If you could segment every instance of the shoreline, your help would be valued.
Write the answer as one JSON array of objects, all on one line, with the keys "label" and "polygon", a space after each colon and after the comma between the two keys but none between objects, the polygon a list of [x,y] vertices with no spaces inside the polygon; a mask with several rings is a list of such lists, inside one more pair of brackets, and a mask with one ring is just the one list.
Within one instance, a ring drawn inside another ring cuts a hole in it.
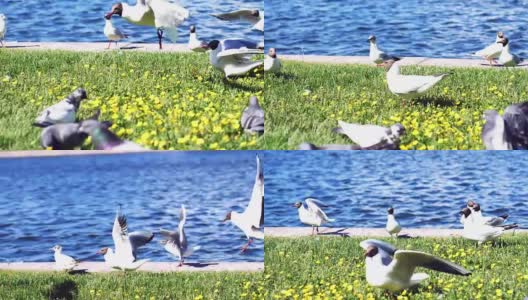
[{"label": "shoreline", "polygon": [[118,44],[120,49],[115,48],[115,42],[110,49],[106,49],[108,42],[5,42],[6,48],[0,48],[0,49],[11,50],[35,50],[39,51],[54,50],[80,52],[110,52],[118,50],[138,52],[171,53],[192,53],[192,51],[187,48],[187,44],[182,44],[168,43],[164,44],[163,50],[159,50],[159,45],[156,43],[130,43],[125,41]]}]

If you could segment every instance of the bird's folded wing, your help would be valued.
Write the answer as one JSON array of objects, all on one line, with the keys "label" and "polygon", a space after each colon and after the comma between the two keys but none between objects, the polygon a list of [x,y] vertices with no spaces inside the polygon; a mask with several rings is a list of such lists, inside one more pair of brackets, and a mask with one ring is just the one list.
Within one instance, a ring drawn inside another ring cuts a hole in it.
[{"label": "bird's folded wing", "polygon": [[498,43],[493,43],[483,49],[476,52],[475,53],[474,55],[477,56],[490,56],[499,54],[502,50],[502,45]]},{"label": "bird's folded wing", "polygon": [[342,129],[345,135],[346,135],[355,143],[359,145],[364,148],[372,146],[378,144],[386,135],[387,128],[375,125],[363,125],[359,124],[347,123],[342,121],[338,121],[339,125]]},{"label": "bird's folded wing", "polygon": [[461,266],[443,259],[439,258],[427,253],[417,251],[405,250],[397,250],[394,255],[394,261],[393,259],[394,269],[403,272],[408,272],[412,274],[414,271],[415,267],[422,267],[437,271],[457,275],[469,276],[472,273]]},{"label": "bird's folded wing", "polygon": [[314,199],[306,199],[305,201],[309,211],[310,211],[325,220],[329,220],[329,219],[324,211],[319,207],[318,203],[323,203]]},{"label": "bird's folded wing", "polygon": [[394,82],[395,90],[399,93],[409,93],[416,92],[425,86],[429,85],[437,79],[433,76],[429,76],[409,75],[400,75]]},{"label": "bird's folded wing", "polygon": [[257,163],[257,168],[255,182],[254,184],[250,201],[246,209],[243,213],[250,222],[251,225],[259,229],[263,224],[264,219],[263,215],[264,207],[263,195],[264,183],[264,177],[260,158],[258,156],[256,157]]}]

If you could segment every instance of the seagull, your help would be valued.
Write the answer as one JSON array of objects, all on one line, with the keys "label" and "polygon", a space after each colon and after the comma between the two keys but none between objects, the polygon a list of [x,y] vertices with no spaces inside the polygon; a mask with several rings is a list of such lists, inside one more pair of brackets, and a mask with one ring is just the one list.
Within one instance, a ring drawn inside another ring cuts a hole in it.
[{"label": "seagull", "polygon": [[362,148],[367,149],[399,149],[400,139],[405,133],[405,129],[402,124],[397,123],[388,128],[386,127],[375,125],[367,125],[348,123],[338,120],[338,127],[333,131],[345,135]]},{"label": "seagull", "polygon": [[54,250],[55,268],[56,270],[71,272],[74,268],[78,266],[79,262],[70,256],[67,255],[62,253],[62,247],[59,245],[55,245],[54,247],[49,250]]},{"label": "seagull", "polygon": [[197,38],[196,29],[197,28],[193,25],[191,26],[190,27],[190,32],[189,36],[188,47],[191,51],[196,52],[206,52],[208,48],[208,44],[206,42],[202,41]]},{"label": "seagull", "polygon": [[116,134],[109,130],[109,127],[112,125],[108,122],[100,122],[96,120],[86,120],[81,123],[81,125],[77,131],[91,136],[92,140],[95,150],[102,150],[125,151],[143,151],[147,149],[133,142],[120,139]]},{"label": "seagull", "polygon": [[388,210],[386,228],[387,232],[389,233],[392,238],[394,234],[397,238],[400,231],[401,231],[401,227],[399,223],[396,219],[394,215],[394,210],[391,206]]},{"label": "seagull", "polygon": [[235,11],[221,14],[210,14],[213,16],[221,20],[226,21],[239,21],[237,20],[248,22],[253,25],[253,29],[264,32],[264,12],[257,10],[239,10]]},{"label": "seagull", "polygon": [[184,205],[182,205],[180,212],[180,220],[178,226],[178,231],[171,231],[160,229],[160,234],[164,236],[166,240],[161,241],[161,243],[167,251],[173,255],[177,256],[180,261],[179,266],[183,266],[185,257],[191,256],[193,252],[198,250],[202,247],[196,246],[192,248],[188,248],[188,242],[185,234],[184,227],[186,221],[186,217],[187,213]]},{"label": "seagull", "polygon": [[162,50],[162,41],[164,32],[166,32],[171,40],[176,41],[177,37],[177,27],[186,20],[189,16],[188,10],[174,3],[172,3],[167,0],[136,0],[136,4],[132,6],[126,3],[122,2],[113,5],[111,11],[106,14],[106,18],[110,18],[114,15],[117,15],[123,18],[130,23],[143,26],[155,27],[157,30],[159,45],[159,49]]},{"label": "seagull", "polygon": [[473,211],[466,207],[460,211],[461,217],[461,221],[464,227],[462,236],[467,239],[477,241],[479,245],[485,242],[490,241],[494,241],[502,235],[505,231],[517,228],[519,226],[516,224],[497,226],[493,226],[482,222],[478,220],[471,216]]},{"label": "seagull", "polygon": [[224,72],[227,78],[230,76],[241,76],[250,72],[263,65],[263,61],[255,61],[251,60],[251,55],[263,54],[263,52],[256,43],[240,39],[229,39],[227,40],[214,40],[208,43],[210,62],[214,67]]},{"label": "seagull", "polygon": [[499,57],[502,51],[503,47],[499,42],[504,36],[503,32],[498,32],[496,38],[495,42],[489,45],[485,48],[472,54],[472,56],[476,56],[481,57],[485,59],[489,62],[490,66],[492,66],[494,61]]},{"label": "seagull", "polygon": [[7,28],[7,19],[5,15],[4,14],[0,14],[0,45],[1,43],[2,47],[5,47],[4,40]]},{"label": "seagull", "polygon": [[395,95],[406,98],[414,98],[424,93],[451,73],[445,73],[437,75],[431,76],[409,75],[400,75],[400,66],[396,63],[397,59],[391,59],[384,62],[385,68],[387,72],[386,76],[389,89]]},{"label": "seagull", "polygon": [[488,110],[484,112],[485,123],[482,129],[482,140],[487,150],[521,150],[528,149],[528,102],[509,105],[505,110],[502,118],[496,110]]},{"label": "seagull", "polygon": [[370,42],[370,46],[369,59],[378,66],[382,66],[382,63],[386,61],[391,59],[396,60],[400,60],[400,58],[386,54],[386,53],[378,48],[376,42],[376,36],[373,35],[369,36],[368,41]]},{"label": "seagull", "polygon": [[268,54],[264,60],[264,70],[265,72],[278,73],[280,72],[282,66],[280,61],[278,57],[277,56],[276,49],[274,48],[270,48],[268,52]]},{"label": "seagull", "polygon": [[495,227],[502,226],[506,221],[509,216],[507,214],[495,217],[483,217],[482,212],[479,204],[473,201],[468,201],[467,207],[471,210],[471,216],[473,216],[473,223],[478,222],[487,225],[493,226]]},{"label": "seagull", "polygon": [[514,67],[516,66],[523,61],[521,58],[514,54],[510,53],[510,46],[508,38],[505,37],[496,43],[499,43],[503,45],[503,47],[500,55],[498,59],[499,63],[507,67]]},{"label": "seagull", "polygon": [[105,16],[105,22],[104,33],[107,38],[108,38],[109,42],[107,49],[111,49],[110,48],[112,41],[114,41],[117,47],[118,42],[122,39],[128,38],[128,36],[115,27],[113,26],[112,22],[111,17]]},{"label": "seagull", "polygon": [[81,88],[79,88],[76,90],[65,99],[47,108],[43,111],[38,116],[33,124],[35,126],[43,128],[54,124],[65,123],[74,123],[76,120],[76,113],[80,107],[81,101],[87,98],[87,94],[85,90]]},{"label": "seagull", "polygon": [[306,209],[302,202],[296,202],[293,206],[298,209],[299,218],[302,223],[312,226],[312,235],[314,235],[314,229],[319,233],[319,227],[325,223],[334,222],[336,219],[330,219],[326,214],[320,207],[325,205],[323,203],[313,198],[306,198],[304,202],[306,203]]},{"label": "seagull", "polygon": [[398,250],[390,244],[374,239],[369,239],[361,242],[360,245],[365,251],[366,279],[368,283],[372,286],[388,290],[392,292],[398,292],[418,285],[430,276],[425,273],[414,273],[416,267],[421,267],[440,272],[456,275],[467,276],[471,275],[471,272],[456,264],[424,252],[408,250]]},{"label": "seagull", "polygon": [[137,261],[137,251],[139,247],[143,246],[152,241],[154,234],[147,231],[138,231],[128,234],[128,226],[126,217],[121,214],[121,208],[117,210],[112,231],[112,236],[114,243],[115,251],[107,247],[101,249],[96,253],[103,255],[107,265],[115,269],[125,271],[132,271],[137,269],[149,260],[147,259]]},{"label": "seagull", "polygon": [[260,107],[257,96],[251,96],[249,101],[249,105],[243,110],[241,117],[241,126],[245,132],[251,133],[264,134],[264,110]]},{"label": "seagull", "polygon": [[298,148],[298,150],[359,150],[363,149],[360,146],[354,145],[330,144],[328,144],[319,146],[309,143],[305,142],[301,144],[300,144]]},{"label": "seagull", "polygon": [[259,156],[257,155],[256,159],[257,161],[257,169],[255,181],[250,201],[247,207],[243,213],[241,213],[234,211],[230,211],[222,222],[230,221],[244,232],[248,240],[247,244],[240,250],[244,253],[253,241],[253,239],[264,239],[264,233],[259,230],[263,225],[264,221],[264,177]]}]

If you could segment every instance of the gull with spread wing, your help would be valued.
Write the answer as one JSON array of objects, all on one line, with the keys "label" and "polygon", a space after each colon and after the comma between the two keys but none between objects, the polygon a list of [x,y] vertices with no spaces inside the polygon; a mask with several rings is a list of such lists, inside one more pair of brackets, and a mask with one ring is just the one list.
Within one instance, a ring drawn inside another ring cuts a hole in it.
[{"label": "gull with spread wing", "polygon": [[314,229],[319,233],[319,227],[326,223],[335,221],[334,219],[330,219],[322,209],[321,207],[324,207],[324,204],[316,199],[312,198],[306,198],[304,202],[307,204],[305,208],[302,202],[296,202],[293,206],[297,208],[300,221],[305,224],[312,226],[312,235],[314,235]]},{"label": "gull with spread wing", "polygon": [[187,213],[186,208],[182,204],[180,212],[180,218],[177,231],[171,231],[160,229],[160,233],[165,239],[160,242],[168,252],[175,256],[177,256],[180,261],[179,266],[183,266],[185,257],[191,256],[193,252],[198,250],[202,247],[196,246],[189,248],[187,239],[184,228],[186,221]]},{"label": "gull with spread wing", "polygon": [[250,41],[239,39],[227,39],[223,40],[214,40],[208,43],[210,63],[216,68],[224,72],[226,77],[235,76],[240,76],[245,75],[262,66],[264,62],[262,61],[252,61],[251,56],[258,54],[263,54],[263,50],[259,48],[259,45]]},{"label": "gull with spread wing", "polygon": [[253,25],[253,30],[264,31],[264,12],[257,10],[249,10],[245,9],[243,10],[239,10],[221,14],[212,14],[212,16],[224,21],[241,21],[248,22]]}]

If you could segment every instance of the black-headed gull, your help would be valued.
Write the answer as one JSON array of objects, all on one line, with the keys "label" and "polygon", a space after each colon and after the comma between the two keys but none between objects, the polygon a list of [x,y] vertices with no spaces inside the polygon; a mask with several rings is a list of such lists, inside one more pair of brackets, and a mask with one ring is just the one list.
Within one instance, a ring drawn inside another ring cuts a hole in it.
[{"label": "black-headed gull", "polygon": [[247,244],[242,247],[241,251],[243,252],[247,250],[254,238],[259,239],[264,239],[264,234],[260,229],[264,223],[264,176],[260,159],[258,155],[256,157],[257,165],[257,169],[255,181],[252,192],[251,198],[247,207],[243,213],[232,211],[229,212],[224,219],[223,222],[230,221],[244,232],[248,240]]},{"label": "black-headed gull", "polygon": [[488,61],[490,65],[491,66],[495,60],[499,57],[502,51],[503,47],[501,43],[498,43],[504,36],[503,32],[498,32],[496,36],[496,38],[495,42],[489,45],[483,49],[478,51],[471,55],[481,57]]},{"label": "black-headed gull", "polygon": [[365,251],[366,279],[368,283],[372,286],[388,290],[392,292],[398,292],[411,287],[418,285],[429,277],[426,273],[414,273],[416,267],[421,267],[440,272],[456,275],[467,276],[471,275],[471,272],[456,264],[424,252],[408,250],[398,250],[393,246],[387,243],[373,239],[361,241],[360,245]]},{"label": "black-headed gull", "polygon": [[4,14],[0,14],[0,45],[1,43],[2,47],[5,47],[4,40],[7,29],[7,19],[5,15]]},{"label": "black-headed gull", "polygon": [[54,251],[54,255],[55,265],[54,267],[56,270],[63,271],[71,272],[74,268],[78,266],[79,262],[72,257],[62,253],[63,248],[59,245],[56,245],[50,249]]},{"label": "black-headed gull", "polygon": [[369,59],[378,66],[381,66],[383,62],[384,62],[391,59],[399,60],[400,58],[393,56],[390,55],[381,50],[377,47],[376,38],[374,35],[370,35],[368,39],[370,46],[369,55]]},{"label": "black-headed gull", "polygon": [[147,231],[138,231],[128,234],[128,226],[126,217],[122,214],[120,209],[118,209],[113,225],[112,234],[115,250],[111,248],[107,247],[101,249],[96,253],[103,255],[105,260],[105,263],[112,268],[124,271],[130,271],[135,270],[142,266],[149,259],[137,260],[137,252],[138,248],[147,244],[154,238],[154,234]]},{"label": "black-headed gull", "polygon": [[243,21],[248,22],[253,25],[253,30],[264,31],[264,12],[257,10],[237,10],[239,11],[234,11],[226,13],[220,14],[213,14],[211,15],[221,20],[228,21]]},{"label": "black-headed gull", "polygon": [[494,226],[484,223],[474,217],[471,208],[466,207],[460,211],[461,218],[461,222],[464,226],[462,236],[467,239],[477,241],[479,245],[485,242],[494,241],[500,237],[505,231],[513,229],[518,228],[517,224]]},{"label": "black-headed gull", "polygon": [[183,266],[185,257],[191,256],[193,252],[198,250],[202,247],[199,246],[189,247],[184,228],[187,214],[186,209],[184,205],[181,206],[178,228],[178,231],[171,231],[160,229],[160,233],[165,239],[160,242],[168,252],[175,256],[177,256],[180,261],[179,266]]},{"label": "black-headed gull", "polygon": [[270,48],[268,51],[268,55],[265,57],[264,62],[264,70],[265,72],[278,73],[280,72],[282,66],[280,61],[278,57],[277,58],[277,53],[275,48]]},{"label": "black-headed gull", "polygon": [[386,77],[389,90],[395,95],[406,98],[414,98],[426,92],[451,73],[445,73],[437,75],[428,76],[414,75],[400,75],[400,67],[396,61],[392,59],[384,62],[385,68],[387,72]]},{"label": "black-headed gull", "polygon": [[241,125],[244,130],[249,133],[263,134],[265,129],[264,126],[264,111],[259,104],[257,96],[251,96],[249,101],[249,105],[243,110],[241,117]]},{"label": "black-headed gull", "polygon": [[124,2],[121,2],[113,5],[111,11],[105,15],[107,17],[111,17],[116,14],[131,23],[137,25],[155,27],[157,30],[160,51],[162,48],[162,38],[165,31],[171,40],[176,41],[177,37],[177,27],[186,20],[189,16],[188,10],[175,3],[172,3],[167,0],[137,0],[135,5],[132,6]]},{"label": "black-headed gull", "polygon": [[501,53],[498,59],[499,63],[507,67],[514,67],[516,66],[523,61],[521,58],[516,55],[511,53],[510,50],[510,44],[508,38],[504,37],[497,42],[503,45]]},{"label": "black-headed gull", "polygon": [[96,120],[84,120],[78,130],[79,132],[87,134],[92,137],[92,143],[94,146],[95,150],[102,150],[125,151],[140,151],[145,150],[145,148],[133,142],[120,139],[116,134],[109,130],[109,126],[112,125],[108,122],[100,122]]},{"label": "black-headed gull", "polygon": [[197,38],[196,28],[195,25],[191,25],[189,32],[190,30],[188,45],[188,49],[189,49],[194,52],[206,52],[208,48],[208,44],[205,42]]},{"label": "black-headed gull", "polygon": [[115,42],[117,48],[118,42],[119,41],[128,37],[127,35],[113,25],[111,18],[111,17],[106,16],[104,17],[105,21],[104,33],[107,38],[109,42],[107,49],[110,49],[111,43]]},{"label": "black-headed gull", "polygon": [[299,220],[304,224],[312,226],[312,235],[314,235],[314,229],[319,233],[319,227],[324,224],[335,221],[334,219],[330,219],[322,209],[320,206],[324,206],[324,204],[316,199],[312,198],[308,198],[303,201],[306,203],[306,208],[302,202],[297,202],[293,205],[298,209]]},{"label": "black-headed gull", "polygon": [[400,139],[405,133],[405,128],[399,123],[395,124],[390,127],[386,127],[375,125],[365,125],[352,123],[348,123],[338,120],[339,127],[335,128],[334,132],[346,135],[348,137],[355,143],[364,149],[382,149],[386,150],[393,149],[391,150],[399,149]]},{"label": "black-headed gull", "polygon": [[388,212],[387,215],[386,230],[390,235],[392,238],[394,234],[397,237],[402,228],[398,221],[396,219],[394,213],[394,208],[390,207],[387,212]]},{"label": "black-headed gull", "polygon": [[528,149],[528,102],[514,104],[510,105],[505,109],[502,118],[496,110],[488,110],[484,112],[484,118],[486,122],[483,126],[481,135],[484,145],[487,150],[519,150]]},{"label": "black-headed gull", "polygon": [[[40,136],[40,144],[44,149],[63,150],[73,150],[83,145],[89,134],[79,131],[84,121],[74,123],[65,123],[52,125],[43,129]],[[97,120],[101,111],[97,111],[95,115],[87,120]],[[112,124],[105,122],[109,127]]]},{"label": "black-headed gull", "polygon": [[259,49],[259,45],[250,41],[239,39],[226,39],[224,40],[214,40],[208,43],[210,62],[214,67],[224,72],[226,77],[235,76],[240,76],[245,75],[258,68],[263,65],[263,61],[255,61],[251,60],[252,55],[263,54],[263,50]]},{"label": "black-headed gull", "polygon": [[471,211],[472,221],[475,222],[479,222],[486,225],[495,226],[501,226],[505,223],[509,216],[509,215],[505,214],[500,216],[490,217],[485,217],[482,215],[482,211],[480,205],[474,201],[470,200],[469,202],[468,200],[467,206]]},{"label": "black-headed gull", "polygon": [[87,94],[85,90],[81,88],[78,88],[65,99],[43,110],[35,120],[33,125],[39,127],[45,127],[50,126],[54,124],[65,123],[74,123],[76,120],[76,114],[80,106],[82,100],[87,99]]}]

